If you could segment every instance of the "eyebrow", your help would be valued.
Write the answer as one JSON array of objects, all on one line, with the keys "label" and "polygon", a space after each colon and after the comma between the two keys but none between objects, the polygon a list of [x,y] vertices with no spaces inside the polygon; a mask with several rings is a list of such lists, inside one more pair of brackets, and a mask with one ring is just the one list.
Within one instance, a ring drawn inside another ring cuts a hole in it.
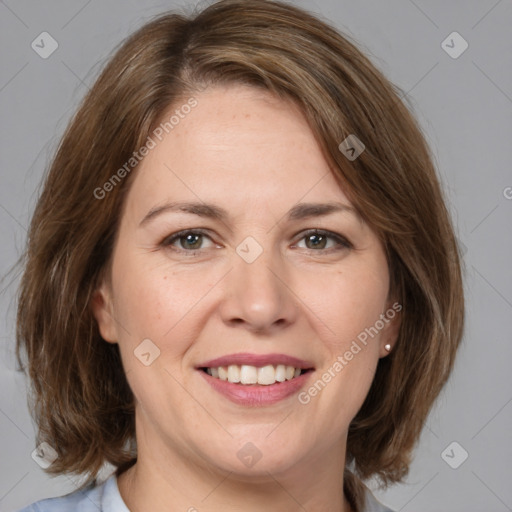
[{"label": "eyebrow", "polygon": [[[224,209],[216,205],[202,202],[170,202],[151,208],[141,221],[139,227],[143,226],[162,214],[168,212],[182,212],[196,215],[200,217],[213,219],[225,222],[229,219],[229,213]],[[362,218],[357,210],[351,206],[342,203],[334,202],[326,203],[300,203],[291,208],[287,214],[287,220],[294,221],[309,218],[324,216],[339,212],[346,212],[352,214],[361,222],[363,222]]]}]

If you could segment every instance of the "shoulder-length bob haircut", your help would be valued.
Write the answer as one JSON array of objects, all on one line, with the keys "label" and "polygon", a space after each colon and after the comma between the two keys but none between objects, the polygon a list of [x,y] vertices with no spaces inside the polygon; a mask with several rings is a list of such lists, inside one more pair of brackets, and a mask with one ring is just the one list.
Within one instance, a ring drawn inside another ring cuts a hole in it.
[{"label": "shoulder-length bob haircut", "polygon": [[[38,431],[38,442],[47,441],[59,455],[47,471],[80,473],[93,482],[105,461],[121,469],[135,460],[134,398],[125,377],[117,345],[103,341],[89,305],[100,278],[109,276],[112,250],[125,198],[136,169],[126,166],[173,107],[209,86],[236,83],[262,88],[300,106],[337,179],[354,206],[377,234],[385,247],[390,271],[390,294],[403,306],[398,339],[390,356],[380,359],[373,384],[348,433],[345,487],[351,496],[360,496],[362,480],[374,476],[384,485],[400,481],[408,472],[412,453],[430,409],[449,376],[463,332],[464,310],[461,261],[453,228],[431,154],[416,120],[403,103],[403,92],[385,78],[351,40],[320,19],[290,4],[267,0],[221,0],[192,15],[165,13],[145,24],[121,45],[91,88],[65,132],[46,177],[30,225],[17,311],[17,359],[32,380],[31,404]],[[366,147],[357,159],[350,161],[338,146],[353,133]]]}]

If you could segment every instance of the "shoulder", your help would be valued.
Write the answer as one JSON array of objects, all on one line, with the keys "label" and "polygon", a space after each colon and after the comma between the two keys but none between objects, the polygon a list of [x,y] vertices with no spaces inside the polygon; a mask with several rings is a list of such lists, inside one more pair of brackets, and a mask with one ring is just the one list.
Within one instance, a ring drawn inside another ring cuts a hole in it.
[{"label": "shoulder", "polygon": [[376,498],[371,491],[366,485],[365,488],[365,506],[362,512],[395,512],[389,508],[376,499]]},{"label": "shoulder", "polygon": [[122,500],[118,491],[116,478],[113,474],[106,481],[99,485],[91,485],[82,490],[73,492],[64,496],[40,500],[18,511],[19,512],[68,512],[72,510],[76,512],[129,512]]},{"label": "shoulder", "polygon": [[105,484],[98,486],[90,486],[80,491],[73,492],[64,496],[49,498],[38,501],[19,511],[20,512],[63,512],[72,510],[78,512],[97,512],[103,510],[101,506],[102,496]]}]

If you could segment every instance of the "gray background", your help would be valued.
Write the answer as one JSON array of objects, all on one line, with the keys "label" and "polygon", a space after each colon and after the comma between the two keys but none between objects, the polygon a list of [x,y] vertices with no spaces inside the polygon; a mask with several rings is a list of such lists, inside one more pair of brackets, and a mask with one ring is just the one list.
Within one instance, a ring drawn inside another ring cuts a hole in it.
[{"label": "gray background", "polygon": [[[296,3],[320,14],[361,43],[377,66],[406,93],[432,147],[466,259],[467,328],[454,373],[426,423],[407,482],[375,495],[394,509],[405,512],[461,511],[470,512],[498,512],[512,510],[511,462],[512,386],[509,367],[512,356],[511,330],[508,321],[512,314],[512,238],[510,233],[512,206],[511,140],[512,130],[511,32],[512,4],[510,0],[453,1],[397,0],[381,2],[377,0],[306,0]],[[192,2],[115,0],[63,1],[0,0],[0,113],[2,120],[0,138],[0,276],[7,274],[23,246],[42,174],[72,113],[114,46],[154,14]],[[72,491],[75,483],[67,477],[49,478],[30,457],[34,447],[34,431],[26,405],[24,378],[15,372],[14,342],[16,275],[9,275],[0,285],[1,328],[0,382],[0,511],[10,511],[35,500]],[[48,31],[60,46],[48,59],[42,59],[30,46],[42,31]],[[455,60],[444,51],[440,43],[455,30],[469,43],[469,48]],[[463,448],[470,456],[455,470],[444,461],[460,463]],[[454,440],[461,446],[448,450],[449,458],[440,456]]]}]

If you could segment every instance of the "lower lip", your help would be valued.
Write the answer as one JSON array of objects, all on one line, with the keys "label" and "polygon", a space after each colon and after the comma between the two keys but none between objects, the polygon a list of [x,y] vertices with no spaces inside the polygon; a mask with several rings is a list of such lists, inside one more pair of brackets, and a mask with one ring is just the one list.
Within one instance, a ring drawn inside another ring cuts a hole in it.
[{"label": "lower lip", "polygon": [[304,386],[312,371],[307,372],[290,380],[270,385],[247,385],[232,383],[211,376],[200,369],[199,371],[211,387],[231,401],[239,405],[248,406],[262,406],[271,405],[287,398],[295,394]]}]

